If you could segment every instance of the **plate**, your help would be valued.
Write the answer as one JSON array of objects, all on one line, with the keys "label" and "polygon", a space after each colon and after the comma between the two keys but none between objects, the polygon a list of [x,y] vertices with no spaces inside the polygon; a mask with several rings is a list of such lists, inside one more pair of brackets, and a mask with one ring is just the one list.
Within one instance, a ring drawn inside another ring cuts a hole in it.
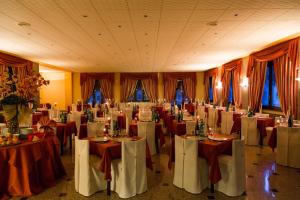
[{"label": "plate", "polygon": [[204,140],[207,138],[203,137],[190,135],[188,136],[183,137],[186,139],[195,140]]},{"label": "plate", "polygon": [[126,137],[122,137],[124,138],[114,138],[113,140],[117,142],[128,141],[137,141],[138,139]]},{"label": "plate", "polygon": [[225,137],[217,137],[209,136],[208,139],[215,141],[225,141],[229,139]]},{"label": "plate", "polygon": [[94,142],[105,142],[109,141],[109,138],[107,137],[97,137],[89,139]]}]

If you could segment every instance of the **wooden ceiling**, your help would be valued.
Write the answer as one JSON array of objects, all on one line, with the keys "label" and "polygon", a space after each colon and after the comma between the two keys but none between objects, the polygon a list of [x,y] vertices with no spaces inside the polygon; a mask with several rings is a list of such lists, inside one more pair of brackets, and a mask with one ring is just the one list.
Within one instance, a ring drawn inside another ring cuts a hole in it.
[{"label": "wooden ceiling", "polygon": [[[62,67],[73,71],[122,72],[201,71],[218,66],[233,59],[246,55],[270,43],[293,34],[300,34],[300,0],[295,0],[0,0],[0,50],[12,53],[34,61]],[[17,24],[21,22],[27,22],[22,26]]]}]

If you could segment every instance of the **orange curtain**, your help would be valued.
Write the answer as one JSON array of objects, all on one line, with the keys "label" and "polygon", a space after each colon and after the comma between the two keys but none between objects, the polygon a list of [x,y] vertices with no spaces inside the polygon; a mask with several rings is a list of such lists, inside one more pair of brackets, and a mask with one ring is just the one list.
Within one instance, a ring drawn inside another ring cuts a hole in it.
[{"label": "orange curtain", "polygon": [[252,72],[250,77],[249,80],[249,94],[248,99],[249,97],[249,103],[250,109],[254,111],[258,111],[261,104],[263,91],[265,81],[265,77],[266,71],[267,62],[259,62]]},{"label": "orange curtain", "polygon": [[169,79],[164,81],[164,91],[165,97],[167,102],[171,102],[171,100],[174,100],[175,96],[176,89],[177,85],[177,80],[175,79]]},{"label": "orange curtain", "polygon": [[183,83],[185,94],[185,96],[189,97],[191,99],[195,99],[195,85],[194,81],[189,78],[185,78],[187,79],[183,79]]},{"label": "orange curtain", "polygon": [[[276,83],[278,87],[278,92],[280,100],[282,111],[286,114],[289,107],[293,115],[297,118],[298,115],[297,110],[297,99],[298,83],[295,79],[298,73],[299,57],[298,47],[299,43],[299,37],[294,39],[290,40],[268,48],[250,55],[249,60],[247,72],[247,76],[250,78],[249,85],[260,87],[262,85],[257,85],[256,80],[250,77],[252,76],[259,76],[257,75],[252,75],[259,72],[265,75],[265,70],[262,69],[258,70],[256,68],[262,65],[266,66],[266,62],[274,60],[274,70],[276,78]],[[262,89],[249,89],[249,95],[250,105],[252,109],[257,110],[258,108],[255,102],[254,97],[257,91],[262,91]],[[262,97],[262,94],[258,95]],[[260,99],[259,104],[261,101],[261,97]]]},{"label": "orange curtain", "polygon": [[81,90],[82,98],[84,102],[88,102],[86,101],[90,98],[93,93],[94,88],[95,84],[95,80],[93,79],[87,79],[81,86]]},{"label": "orange curtain", "polygon": [[142,79],[142,84],[145,92],[147,96],[150,100],[150,101],[154,102],[152,101],[156,100],[157,96],[157,82],[156,82],[151,79],[144,79],[143,81]]},{"label": "orange curtain", "polygon": [[242,59],[238,59],[236,60],[235,60],[225,64],[222,66],[221,79],[223,87],[222,90],[222,98],[223,104],[226,104],[228,100],[230,84],[230,79],[232,75],[233,77],[233,93],[235,106],[240,107],[241,105],[240,86],[239,88],[240,82],[240,74],[242,66]]},{"label": "orange curtain", "polygon": [[218,68],[215,68],[207,71],[205,71],[204,76],[205,92],[205,98],[206,102],[209,102],[209,78],[212,77],[212,82],[213,96],[213,100],[214,104],[217,104],[218,100],[218,97],[216,85],[216,79],[218,72]]},{"label": "orange curtain", "polygon": [[106,79],[103,79],[99,80],[100,84],[100,88],[102,93],[106,99],[111,99],[113,98],[112,91],[113,91],[112,88],[112,84],[110,80]]},{"label": "orange curtain", "polygon": [[129,97],[131,97],[134,93],[137,83],[137,80],[131,79],[125,79],[122,84],[122,102],[127,102]]}]

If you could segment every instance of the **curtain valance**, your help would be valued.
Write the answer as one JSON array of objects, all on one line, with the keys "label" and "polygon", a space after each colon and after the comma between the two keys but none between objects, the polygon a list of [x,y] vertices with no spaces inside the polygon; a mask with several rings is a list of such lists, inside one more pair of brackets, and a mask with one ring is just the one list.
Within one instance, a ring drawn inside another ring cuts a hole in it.
[{"label": "curtain valance", "polygon": [[124,82],[125,79],[138,80],[152,79],[153,80],[156,82],[158,81],[158,74],[156,73],[121,73],[120,76],[120,81],[121,83]]},{"label": "curtain valance", "polygon": [[86,80],[90,79],[97,80],[101,80],[105,79],[110,81],[112,84],[114,81],[114,73],[80,73],[80,84],[82,85]]}]

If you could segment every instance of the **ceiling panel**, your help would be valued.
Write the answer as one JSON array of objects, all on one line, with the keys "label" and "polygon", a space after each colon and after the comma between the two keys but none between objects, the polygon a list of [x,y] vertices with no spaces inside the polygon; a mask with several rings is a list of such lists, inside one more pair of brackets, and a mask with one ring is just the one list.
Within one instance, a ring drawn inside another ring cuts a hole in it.
[{"label": "ceiling panel", "polygon": [[[294,0],[189,0],[53,0],[1,0],[0,5],[0,50],[12,53],[34,61],[49,64],[76,71],[110,71],[114,72],[155,71],[200,71],[220,65],[240,56],[244,56],[273,42],[289,35],[300,35],[300,0]],[[19,26],[18,22],[27,22],[31,26]]]}]

